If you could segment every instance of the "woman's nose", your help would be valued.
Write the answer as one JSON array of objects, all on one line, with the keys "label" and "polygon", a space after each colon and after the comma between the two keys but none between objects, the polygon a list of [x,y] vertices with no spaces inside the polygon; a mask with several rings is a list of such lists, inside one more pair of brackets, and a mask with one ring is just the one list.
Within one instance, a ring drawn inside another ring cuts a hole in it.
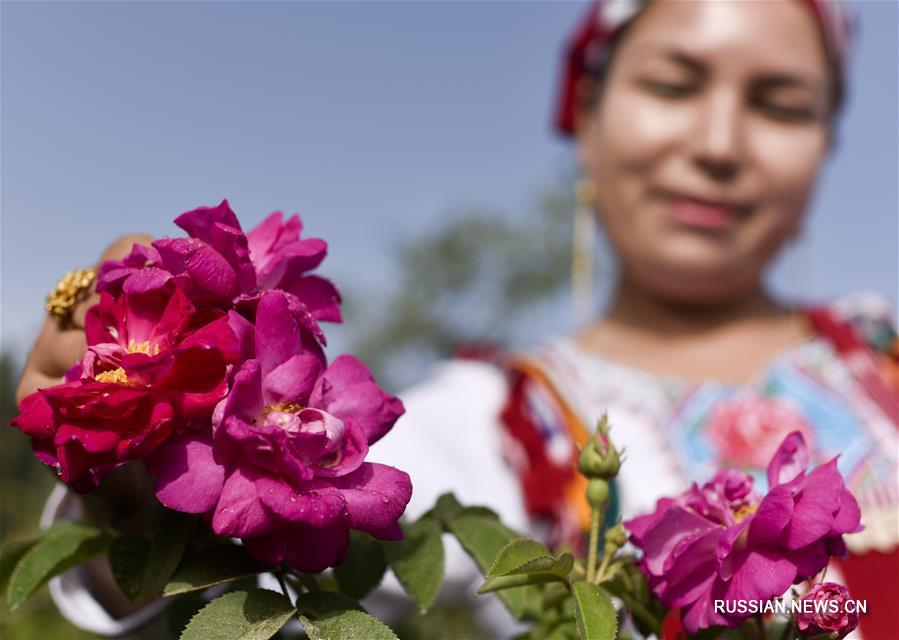
[{"label": "woman's nose", "polygon": [[716,182],[728,182],[734,180],[739,173],[743,163],[742,105],[739,96],[729,91],[707,93],[697,116],[695,134],[693,140],[693,151],[694,161],[701,171]]}]

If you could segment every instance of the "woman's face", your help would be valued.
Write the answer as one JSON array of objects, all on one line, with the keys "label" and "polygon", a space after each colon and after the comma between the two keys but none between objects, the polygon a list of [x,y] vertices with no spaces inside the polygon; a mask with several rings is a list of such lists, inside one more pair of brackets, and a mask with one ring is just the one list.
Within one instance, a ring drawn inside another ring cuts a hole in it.
[{"label": "woman's face", "polygon": [[672,303],[719,304],[756,289],[764,269],[787,240],[796,235],[828,142],[831,85],[823,44],[811,11],[795,0],[761,2],[656,0],[645,9],[619,44],[598,105],[585,117],[578,134],[580,158],[585,173],[596,181],[600,214],[628,284],[639,286]]}]

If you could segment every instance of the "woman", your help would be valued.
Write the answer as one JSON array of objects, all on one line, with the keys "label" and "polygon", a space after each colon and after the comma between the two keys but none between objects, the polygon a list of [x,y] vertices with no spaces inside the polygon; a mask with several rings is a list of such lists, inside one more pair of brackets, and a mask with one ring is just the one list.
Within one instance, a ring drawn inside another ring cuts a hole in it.
[{"label": "woman", "polygon": [[[582,488],[572,465],[577,445],[603,410],[609,412],[616,442],[629,452],[618,485],[619,511],[629,517],[650,510],[659,496],[677,493],[726,462],[758,471],[787,431],[804,431],[818,463],[841,452],[840,469],[861,504],[866,531],[848,537],[851,556],[837,568],[855,598],[869,600],[869,615],[861,621],[862,638],[899,637],[894,608],[896,580],[873,580],[874,567],[897,572],[896,481],[897,378],[888,378],[881,366],[895,363],[895,353],[877,352],[861,329],[877,337],[878,345],[895,349],[895,337],[877,315],[859,315],[856,308],[802,309],[780,303],[766,292],[762,278],[779,250],[801,232],[805,209],[831,141],[842,94],[847,30],[838,5],[820,0],[784,0],[780,2],[610,2],[594,5],[572,40],[559,117],[560,130],[575,137],[584,180],[579,191],[583,203],[596,211],[621,265],[611,304],[601,319],[577,337],[552,340],[497,367],[484,363],[454,362],[403,396],[408,416],[376,454],[409,470],[416,487],[407,515],[417,517],[441,492],[453,489],[463,502],[491,504],[511,526],[538,528],[551,543],[578,542],[586,520]],[[80,336],[49,323],[33,349],[20,388],[20,396],[59,377],[78,355]],[[451,561],[453,583],[475,580],[463,561]],[[61,357],[60,341],[70,341],[70,352]]]}]

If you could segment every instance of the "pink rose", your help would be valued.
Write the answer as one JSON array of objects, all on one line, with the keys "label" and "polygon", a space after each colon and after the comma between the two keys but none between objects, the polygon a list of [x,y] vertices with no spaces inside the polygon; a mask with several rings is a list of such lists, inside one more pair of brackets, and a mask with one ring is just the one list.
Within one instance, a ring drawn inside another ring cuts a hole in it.
[{"label": "pink rose", "polygon": [[369,446],[385,434],[404,410],[400,401],[381,390],[362,363],[350,356],[337,357],[327,368],[317,354],[303,349],[300,326],[290,308],[290,295],[280,292],[268,292],[259,297],[255,329],[255,357],[243,363],[235,376],[230,394],[215,410],[213,439],[196,433],[166,444],[148,462],[149,471],[157,477],[157,495],[162,503],[174,509],[194,513],[208,512],[215,533],[242,538],[246,548],[266,563],[288,562],[301,571],[316,572],[340,562],[347,547],[350,528],[365,531],[381,539],[397,539],[403,536],[397,522],[412,494],[408,475],[389,466],[364,462]]},{"label": "pink rose", "polygon": [[228,371],[238,358],[238,342],[223,311],[195,308],[179,289],[169,298],[154,294],[135,295],[123,294],[117,299],[104,292],[99,303],[88,311],[86,322],[87,349],[80,365],[73,369],[64,384],[36,392],[22,402],[20,415],[11,423],[33,438],[34,453],[46,464],[57,467],[62,480],[83,492],[97,485],[115,467],[126,462],[145,458],[168,438],[189,428],[194,421],[209,421],[214,407],[228,393]]},{"label": "pink rose", "polygon": [[829,582],[816,585],[799,600],[803,605],[800,612],[795,616],[800,632],[806,636],[836,633],[833,637],[837,640],[843,638],[858,626],[859,618],[852,599],[847,589],[841,585]]},{"label": "pink rose", "polygon": [[82,361],[81,381],[111,382],[137,389],[151,388],[165,396],[174,408],[176,418],[183,420],[209,419],[215,406],[227,393],[229,367],[237,362],[239,356],[238,341],[225,313],[208,307],[195,307],[179,289],[169,297],[154,294],[135,295],[123,294],[117,298],[105,293],[101,295],[100,302],[88,311],[85,326],[88,348]]},{"label": "pink rose", "polygon": [[739,626],[746,616],[715,611],[714,601],[767,600],[782,595],[791,585],[815,575],[827,565],[830,556],[846,554],[842,535],[860,530],[860,512],[857,502],[845,486],[834,459],[808,472],[809,455],[802,435],[796,431],[785,438],[767,466],[769,492],[762,498],[753,492],[751,476],[737,470],[723,470],[701,488],[695,485],[680,497],[659,499],[655,512],[625,522],[632,542],[644,552],[640,565],[655,595],[669,608],[680,608],[684,627],[690,634],[713,625]]},{"label": "pink rose", "polygon": [[173,408],[162,395],[151,390],[132,388],[114,383],[90,382],[71,382],[34,393],[22,401],[19,416],[10,423],[32,438],[32,447],[37,457],[47,465],[56,467],[61,480],[80,492],[86,492],[98,485],[109,472],[126,461],[142,459],[170,436],[173,430]]},{"label": "pink rose", "polygon": [[771,397],[759,396],[721,403],[715,407],[710,416],[706,428],[709,438],[725,462],[756,468],[763,469],[785,436],[794,431],[800,432],[807,441],[811,441],[812,431],[805,419],[787,402]]},{"label": "pink rose", "polygon": [[[188,233],[188,237],[163,238],[152,243],[150,247],[135,245],[129,255],[122,260],[105,262],[99,271],[98,290],[114,294],[159,291],[170,293],[173,288],[181,288],[192,302],[210,304],[227,311],[235,301],[271,290],[282,290],[295,297],[294,306],[303,306],[313,322],[324,321],[341,322],[340,295],[332,282],[309,272],[318,267],[327,254],[327,244],[319,238],[301,238],[302,223],[296,214],[283,223],[281,212],[274,212],[248,234],[244,233],[226,199],[214,207],[201,207],[183,214],[175,222]],[[312,331],[321,338],[321,331]]]},{"label": "pink rose", "polygon": [[250,256],[256,270],[260,290],[282,290],[292,294],[305,305],[317,321],[341,322],[340,295],[332,282],[324,278],[307,273],[319,266],[327,252],[327,243],[319,238],[300,238],[302,223],[297,215],[291,216],[286,222],[282,222],[282,212],[274,212],[247,234]]}]

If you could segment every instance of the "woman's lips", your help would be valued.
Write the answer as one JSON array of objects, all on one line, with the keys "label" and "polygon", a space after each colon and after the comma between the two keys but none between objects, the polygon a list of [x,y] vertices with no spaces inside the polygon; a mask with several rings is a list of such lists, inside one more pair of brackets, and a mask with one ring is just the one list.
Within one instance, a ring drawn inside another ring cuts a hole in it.
[{"label": "woman's lips", "polygon": [[729,229],[737,223],[742,216],[744,208],[721,202],[709,201],[677,195],[673,195],[666,198],[667,209],[671,216],[678,222],[686,226],[707,231],[717,231]]}]

